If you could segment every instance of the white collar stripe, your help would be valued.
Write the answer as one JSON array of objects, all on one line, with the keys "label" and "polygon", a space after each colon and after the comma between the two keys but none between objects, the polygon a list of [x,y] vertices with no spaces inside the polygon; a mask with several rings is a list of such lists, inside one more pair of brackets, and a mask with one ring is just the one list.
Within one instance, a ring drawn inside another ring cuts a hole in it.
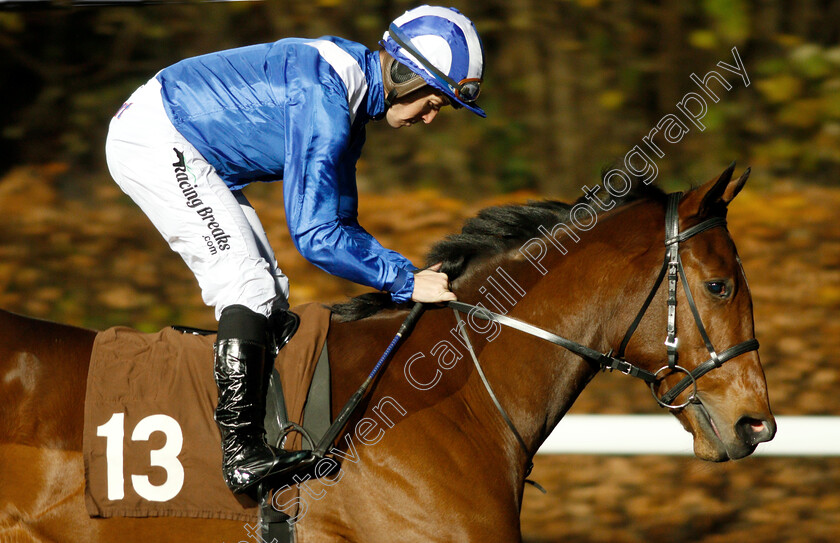
[{"label": "white collar stripe", "polygon": [[348,103],[350,111],[351,125],[355,121],[356,115],[367,92],[368,86],[363,70],[357,62],[350,54],[334,43],[326,40],[316,40],[305,44],[318,50],[321,56],[337,73],[348,91]]}]

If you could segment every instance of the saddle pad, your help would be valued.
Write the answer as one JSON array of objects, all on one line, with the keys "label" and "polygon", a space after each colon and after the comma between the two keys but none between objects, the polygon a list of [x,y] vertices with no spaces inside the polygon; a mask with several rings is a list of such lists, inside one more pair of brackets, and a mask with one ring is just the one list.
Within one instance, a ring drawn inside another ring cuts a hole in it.
[{"label": "saddle pad", "polygon": [[[222,480],[220,435],[212,416],[218,399],[213,374],[213,343],[216,337],[185,334],[169,328],[150,335],[123,327],[115,327],[97,334],[92,353],[87,384],[83,443],[86,483],[86,506],[90,516],[109,517],[172,516],[237,520],[254,523],[258,517],[257,504],[248,497],[232,495]],[[305,348],[302,343],[325,339],[329,321],[329,310],[318,304],[308,304],[293,310],[302,316],[302,327],[282,352],[313,353],[313,361],[300,358],[274,366],[286,380],[284,385],[290,420],[300,421],[308,385],[305,367],[311,367],[310,380],[321,348],[314,345]],[[324,327],[320,333],[308,333],[309,327]],[[298,403],[302,405],[295,411],[291,410]],[[294,400],[299,393],[304,400]]]}]

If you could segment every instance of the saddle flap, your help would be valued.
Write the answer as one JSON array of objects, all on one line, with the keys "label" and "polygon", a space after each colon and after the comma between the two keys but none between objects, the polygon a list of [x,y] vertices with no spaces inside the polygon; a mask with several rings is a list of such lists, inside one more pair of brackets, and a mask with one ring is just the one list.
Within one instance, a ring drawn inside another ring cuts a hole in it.
[{"label": "saddle flap", "polygon": [[[332,421],[331,402],[330,369],[326,340],[322,347],[308,388],[301,425],[308,435],[316,444],[326,432]],[[269,384],[264,425],[266,432],[266,440],[272,445],[285,448],[287,433],[283,431],[290,424],[290,419],[287,412],[283,387],[278,371],[274,368]],[[303,438],[301,445],[301,449],[312,450],[315,445],[308,440]],[[298,431],[293,431],[291,435],[295,435]]]},{"label": "saddle flap", "polygon": [[[285,347],[281,349],[275,360],[275,370],[269,388],[266,418],[266,432],[270,443],[278,443],[278,439],[282,439],[282,428],[289,422],[302,426],[316,439],[323,434],[331,421],[330,388],[330,376],[326,345],[326,337],[328,332],[331,312],[325,305],[311,302],[293,309],[301,318],[301,326]],[[301,437],[299,432],[294,431],[289,434],[283,445],[288,451],[312,448]]]}]

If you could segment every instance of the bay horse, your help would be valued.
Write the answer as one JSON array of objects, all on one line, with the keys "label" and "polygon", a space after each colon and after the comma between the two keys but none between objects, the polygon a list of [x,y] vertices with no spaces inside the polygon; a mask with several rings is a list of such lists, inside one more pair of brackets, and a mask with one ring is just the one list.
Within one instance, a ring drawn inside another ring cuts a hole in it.
[{"label": "bay horse", "polygon": [[[733,180],[734,163],[720,176],[680,197],[640,184],[621,197],[599,201],[604,213],[576,222],[577,232],[565,226],[577,208],[554,201],[488,208],[465,224],[463,231],[433,246],[428,262],[441,261],[459,300],[485,309],[485,315],[429,307],[378,377],[370,392],[337,441],[341,468],[325,479],[304,481],[295,519],[296,542],[521,541],[519,514],[531,457],[607,359],[617,362],[617,369],[646,378],[655,396],[693,436],[695,455],[703,460],[723,461],[745,457],[774,436],[775,425],[755,341],[750,292],[724,218],[728,205],[745,184],[749,171]],[[171,518],[89,519],[85,511],[82,425],[87,366],[96,332],[0,312],[0,537],[5,541],[260,541],[253,527],[235,521]],[[335,306],[327,342],[332,365],[332,406],[336,412],[366,376],[371,365],[406,316],[406,307],[389,304],[387,296],[372,294]],[[558,334],[601,355],[583,356],[555,345]],[[525,332],[507,328],[510,323],[525,323]],[[666,234],[666,218],[674,223]],[[673,283],[686,282],[679,291]]]}]

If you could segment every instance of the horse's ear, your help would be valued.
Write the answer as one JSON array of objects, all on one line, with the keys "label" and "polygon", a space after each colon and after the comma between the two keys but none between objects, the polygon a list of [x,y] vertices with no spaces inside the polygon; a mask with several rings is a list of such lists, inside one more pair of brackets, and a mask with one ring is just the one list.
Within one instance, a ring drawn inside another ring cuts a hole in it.
[{"label": "horse's ear", "polygon": [[728,183],[725,191],[722,197],[723,202],[727,205],[734,199],[744,186],[751,172],[751,168],[749,166],[736,181]]},{"label": "horse's ear", "polygon": [[724,213],[726,208],[744,186],[750,174],[750,168],[747,168],[739,178],[733,180],[732,176],[735,166],[735,161],[716,179],[711,180],[698,188],[687,196],[686,200],[694,202],[697,207],[695,214],[701,217]]}]

